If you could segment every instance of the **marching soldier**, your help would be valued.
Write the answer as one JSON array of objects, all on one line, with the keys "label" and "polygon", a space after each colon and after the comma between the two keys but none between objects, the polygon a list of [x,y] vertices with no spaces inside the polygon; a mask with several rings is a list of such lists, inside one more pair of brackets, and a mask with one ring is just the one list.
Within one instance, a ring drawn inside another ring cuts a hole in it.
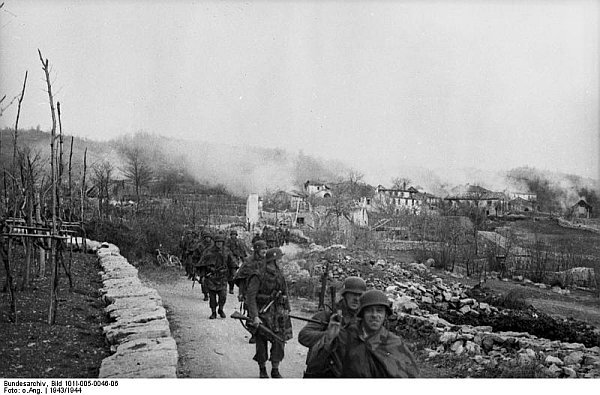
[{"label": "marching soldier", "polygon": [[254,235],[251,241],[251,243],[253,246],[255,242],[259,240],[264,240],[261,235],[259,230],[255,230],[254,233]]},{"label": "marching soldier", "polygon": [[180,243],[181,255],[181,261],[183,262],[186,274],[189,280],[192,278],[193,274],[192,256],[195,242],[197,242],[197,232],[187,229],[181,239]]},{"label": "marching soldier", "polygon": [[[334,309],[341,318],[341,326],[346,327],[357,322],[357,316],[360,305],[360,298],[366,290],[366,283],[361,277],[347,277],[344,282],[341,291],[340,291],[342,298],[337,304]],[[307,365],[312,356],[312,349],[327,333],[327,327],[316,323],[308,322],[298,335],[298,339],[299,343],[308,348]],[[312,317],[313,320],[328,323],[334,313],[326,311],[321,311]],[[307,369],[303,378],[332,377],[326,372],[312,372]]]},{"label": "marching soldier", "polygon": [[[285,341],[292,338],[292,331],[291,320],[288,314],[290,310],[287,286],[283,274],[276,261],[283,255],[279,247],[267,251],[264,263],[259,262],[258,270],[250,276],[246,297],[249,318],[253,321],[255,328],[261,323]],[[272,367],[271,378],[281,378],[279,366],[284,357],[284,343],[274,339],[269,339],[259,332],[256,332],[256,352],[253,359],[259,364],[259,378],[268,378],[266,367],[266,361],[270,359]],[[271,342],[270,357],[268,351],[268,342]]]},{"label": "marching soldier", "polygon": [[268,231],[265,238],[267,245],[269,249],[276,248],[277,248],[277,242],[276,235],[273,233],[275,232]]},{"label": "marching soldier", "polygon": [[[243,241],[237,237],[238,235],[237,230],[230,230],[230,237],[227,241],[226,245],[236,260],[236,264],[238,267],[243,264],[244,260],[247,256],[247,248]],[[234,293],[234,280],[232,279],[229,283],[229,293],[232,294]]]},{"label": "marching soldier", "polygon": [[419,369],[412,354],[401,338],[390,332],[384,326],[385,321],[392,312],[387,296],[380,290],[371,290],[366,292],[361,296],[357,322],[343,327],[339,316],[335,314],[331,316],[325,335],[313,347],[312,354],[309,362],[308,371],[315,372],[331,371],[332,377],[353,378],[413,378],[419,376]]},{"label": "marching soldier", "polygon": [[[238,299],[243,305],[242,311],[247,309],[246,298],[245,298],[249,277],[257,271],[260,264],[264,264],[265,257],[267,249],[266,241],[258,239],[253,245],[254,251],[252,257],[241,265],[234,277],[234,282],[238,287]],[[250,344],[255,344],[256,339],[253,333],[249,341]]]},{"label": "marching soldier", "polygon": [[223,308],[226,302],[228,281],[233,278],[237,266],[234,261],[234,259],[229,250],[225,248],[225,237],[220,234],[215,237],[215,244],[203,252],[199,267],[199,273],[209,294],[209,303],[212,313],[209,319],[215,319],[217,314],[217,305],[218,307],[218,313],[221,318],[226,318]]},{"label": "marching soldier", "polygon": [[[213,246],[213,238],[212,233],[208,230],[202,229],[201,234],[202,240],[195,249],[192,258],[193,264],[195,268],[195,274],[199,274],[199,267],[200,263],[203,253]],[[208,291],[205,285],[205,283],[201,276],[199,276],[201,279],[200,283],[201,285],[201,290],[204,295],[204,301],[209,301]]]}]

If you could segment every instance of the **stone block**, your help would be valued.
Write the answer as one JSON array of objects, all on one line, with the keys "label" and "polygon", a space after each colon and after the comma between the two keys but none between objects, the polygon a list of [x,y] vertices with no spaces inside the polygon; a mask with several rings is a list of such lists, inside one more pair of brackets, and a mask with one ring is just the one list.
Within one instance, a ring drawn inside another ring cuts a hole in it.
[{"label": "stone block", "polygon": [[115,328],[108,326],[102,329],[109,344],[114,344],[121,343],[142,338],[151,338],[168,337],[171,335],[168,321],[166,320],[156,320],[140,324],[131,324],[124,327],[119,327]]}]

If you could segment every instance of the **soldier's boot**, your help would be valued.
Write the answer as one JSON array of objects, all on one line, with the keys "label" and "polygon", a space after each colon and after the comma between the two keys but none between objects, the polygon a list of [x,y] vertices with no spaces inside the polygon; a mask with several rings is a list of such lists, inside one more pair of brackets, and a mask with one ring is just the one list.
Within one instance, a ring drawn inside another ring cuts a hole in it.
[{"label": "soldier's boot", "polygon": [[229,290],[229,294],[233,294],[232,295],[234,294],[234,290],[233,287],[230,287]]},{"label": "soldier's boot", "polygon": [[202,300],[207,301],[209,300],[209,297],[207,293],[204,294],[204,299]]},{"label": "soldier's boot", "polygon": [[253,333],[249,340],[249,344],[254,344],[256,343],[256,339],[254,334]]},{"label": "soldier's boot", "polygon": [[279,371],[279,362],[272,362],[272,366],[271,375],[272,378],[282,378],[282,377]]},{"label": "soldier's boot", "polygon": [[215,311],[213,308],[212,313],[209,318],[210,319],[216,319],[217,315],[216,314],[216,309]]},{"label": "soldier's boot", "polygon": [[222,308],[219,308],[218,313],[221,318],[226,318],[226,314],[224,312]]},{"label": "soldier's boot", "polygon": [[267,372],[266,367],[264,364],[259,364],[259,378],[269,378],[269,376]]}]

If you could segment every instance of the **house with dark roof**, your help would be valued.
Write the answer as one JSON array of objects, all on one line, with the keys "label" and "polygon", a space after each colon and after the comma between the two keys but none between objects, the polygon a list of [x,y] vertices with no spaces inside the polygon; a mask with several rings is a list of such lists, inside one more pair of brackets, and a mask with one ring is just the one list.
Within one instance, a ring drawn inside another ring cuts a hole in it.
[{"label": "house with dark roof", "polygon": [[420,195],[419,191],[415,188],[411,186],[407,188],[405,185],[403,188],[386,188],[381,185],[377,185],[375,192],[375,198],[381,203],[385,203],[393,205],[398,209],[410,209],[416,211],[418,211],[423,202]]},{"label": "house with dark roof", "polygon": [[453,207],[459,207],[463,205],[485,209],[487,215],[500,215],[504,213],[507,199],[506,195],[502,192],[494,192],[477,185],[471,185],[467,184],[466,186],[460,186],[453,189],[450,194],[444,200],[448,201]]},{"label": "house with dark roof", "polygon": [[585,199],[581,198],[579,201],[570,208],[571,214],[572,217],[577,218],[584,218],[588,219],[591,218],[592,214],[593,207],[589,204],[587,203]]}]

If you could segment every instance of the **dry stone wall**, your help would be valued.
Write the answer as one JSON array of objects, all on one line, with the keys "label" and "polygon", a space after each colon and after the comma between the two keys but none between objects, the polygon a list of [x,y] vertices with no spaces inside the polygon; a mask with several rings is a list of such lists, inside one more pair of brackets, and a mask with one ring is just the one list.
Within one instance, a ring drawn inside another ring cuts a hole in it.
[{"label": "dry stone wall", "polygon": [[178,358],[177,346],[171,334],[162,299],[155,289],[144,286],[139,279],[137,270],[120,254],[117,246],[104,242],[96,252],[102,269],[100,273],[103,281],[102,298],[106,305],[105,310],[112,322],[103,328],[103,332],[114,353],[102,361],[99,374],[99,378],[176,378],[176,370]]}]

